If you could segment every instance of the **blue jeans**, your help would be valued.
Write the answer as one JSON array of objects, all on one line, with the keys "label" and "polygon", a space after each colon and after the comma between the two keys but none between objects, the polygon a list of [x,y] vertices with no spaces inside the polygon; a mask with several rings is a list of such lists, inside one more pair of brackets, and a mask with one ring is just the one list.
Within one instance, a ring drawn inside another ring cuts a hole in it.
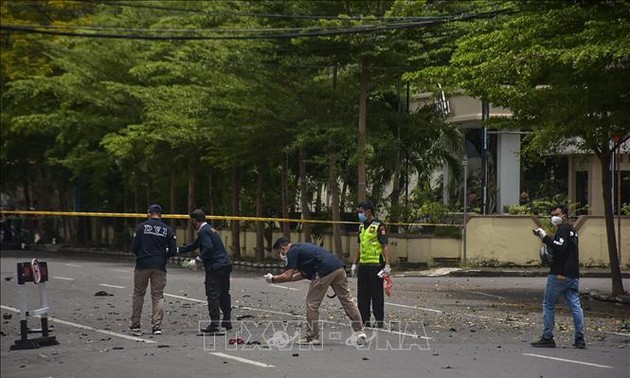
[{"label": "blue jeans", "polygon": [[580,339],[584,338],[584,317],[579,294],[579,279],[566,277],[560,279],[555,275],[549,275],[547,279],[547,283],[544,295],[543,306],[543,321],[544,325],[543,338],[548,339],[552,339],[555,322],[555,310],[556,304],[561,296],[564,296],[567,304],[573,316],[575,332],[575,338]]}]

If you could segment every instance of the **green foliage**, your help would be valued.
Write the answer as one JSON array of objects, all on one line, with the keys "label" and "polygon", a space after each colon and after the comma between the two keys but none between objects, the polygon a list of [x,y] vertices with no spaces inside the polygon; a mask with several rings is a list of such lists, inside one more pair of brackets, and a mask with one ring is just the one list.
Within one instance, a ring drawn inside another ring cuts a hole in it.
[{"label": "green foliage", "polygon": [[462,235],[461,227],[457,226],[439,226],[435,228],[434,233],[435,236],[453,238],[457,239],[461,239]]}]

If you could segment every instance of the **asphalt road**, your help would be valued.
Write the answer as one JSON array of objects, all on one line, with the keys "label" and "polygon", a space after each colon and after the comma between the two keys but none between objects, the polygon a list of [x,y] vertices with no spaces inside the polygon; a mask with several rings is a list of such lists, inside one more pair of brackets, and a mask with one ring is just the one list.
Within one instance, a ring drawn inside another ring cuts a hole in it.
[{"label": "asphalt road", "polygon": [[[367,346],[358,348],[352,344],[350,326],[337,299],[325,299],[319,316],[323,322],[322,347],[305,347],[294,344],[304,320],[304,302],[308,281],[269,286],[262,278],[263,272],[232,272],[233,317],[241,319],[225,337],[198,336],[199,325],[206,325],[208,320],[203,291],[203,272],[169,267],[165,294],[166,310],[162,336],[150,335],[150,294],[146,294],[143,315],[144,336],[135,338],[128,331],[134,262],[49,255],[37,256],[48,263],[51,280],[45,284],[50,310],[49,319],[59,344],[32,350],[9,350],[19,334],[16,262],[30,261],[32,252],[1,252],[1,377],[197,377],[201,376],[268,377],[537,377],[630,377],[630,307],[611,303],[585,300],[587,350],[577,350],[571,347],[573,336],[572,320],[563,303],[557,312],[556,349],[534,349],[528,343],[540,336],[541,301],[544,278],[496,278],[450,277],[428,278],[394,277],[394,290],[386,305],[386,319],[390,322],[388,330],[367,330],[370,341]],[[609,290],[610,280],[602,278],[583,278],[581,284],[583,289]],[[27,283],[30,310],[37,308],[39,294],[36,285]],[[39,318],[29,316],[29,328],[39,328]],[[230,345],[229,340],[240,336],[246,344]],[[94,296],[104,290],[109,296]],[[351,288],[356,289],[356,282],[351,278]]]}]

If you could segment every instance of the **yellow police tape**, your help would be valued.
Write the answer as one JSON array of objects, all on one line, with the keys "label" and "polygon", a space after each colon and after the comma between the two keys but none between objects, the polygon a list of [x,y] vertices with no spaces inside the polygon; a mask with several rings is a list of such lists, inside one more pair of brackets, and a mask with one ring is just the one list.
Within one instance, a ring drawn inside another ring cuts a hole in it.
[{"label": "yellow police tape", "polygon": [[[94,212],[73,212],[53,211],[1,210],[0,214],[3,218],[8,215],[41,216],[60,217],[96,217],[119,218],[147,218],[147,213],[116,213]],[[292,223],[333,224],[357,224],[360,222],[350,221],[340,221],[305,219],[274,218],[254,217],[232,216],[207,215],[207,219],[214,220],[264,222],[288,222]],[[442,226],[461,227],[461,224],[419,223],[384,222],[390,226]],[[179,214],[162,214],[162,218],[169,219],[189,219],[189,215]]]}]

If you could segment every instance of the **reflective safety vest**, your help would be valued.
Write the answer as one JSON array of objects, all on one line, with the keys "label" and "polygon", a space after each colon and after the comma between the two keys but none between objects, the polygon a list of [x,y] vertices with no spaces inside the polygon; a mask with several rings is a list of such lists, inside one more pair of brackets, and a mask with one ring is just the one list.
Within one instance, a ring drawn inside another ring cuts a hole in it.
[{"label": "reflective safety vest", "polygon": [[362,222],[359,227],[360,247],[360,263],[367,264],[380,264],[380,257],[383,252],[383,247],[378,239],[378,230],[381,222],[377,220],[373,220],[371,224],[366,228]]}]

